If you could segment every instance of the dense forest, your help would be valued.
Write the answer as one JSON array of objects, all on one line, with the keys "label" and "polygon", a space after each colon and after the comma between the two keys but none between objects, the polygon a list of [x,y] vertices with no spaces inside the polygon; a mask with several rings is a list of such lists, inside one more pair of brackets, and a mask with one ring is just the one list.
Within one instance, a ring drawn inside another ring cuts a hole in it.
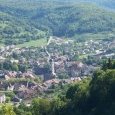
[{"label": "dense forest", "polygon": [[15,44],[20,44],[24,42],[27,42],[31,40],[36,40],[36,39],[48,37],[49,35],[60,36],[73,37],[77,35],[90,34],[94,35],[94,36],[100,33],[105,33],[114,34],[115,32],[115,15],[114,11],[110,11],[103,8],[90,3],[76,3],[72,2],[68,4],[68,2],[51,1],[53,2],[46,1],[42,1],[36,0],[33,3],[31,0],[27,1],[26,0],[18,2],[16,1],[11,1],[7,0],[7,3],[2,0],[0,0],[0,39],[1,43],[8,45]]}]

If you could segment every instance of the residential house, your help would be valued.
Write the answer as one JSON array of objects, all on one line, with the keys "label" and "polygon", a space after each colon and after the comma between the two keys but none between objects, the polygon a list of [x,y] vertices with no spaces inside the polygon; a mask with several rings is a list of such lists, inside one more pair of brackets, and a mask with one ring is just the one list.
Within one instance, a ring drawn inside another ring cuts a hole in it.
[{"label": "residential house", "polygon": [[2,94],[1,92],[0,97],[0,103],[5,103],[6,99],[6,98],[5,94]]}]

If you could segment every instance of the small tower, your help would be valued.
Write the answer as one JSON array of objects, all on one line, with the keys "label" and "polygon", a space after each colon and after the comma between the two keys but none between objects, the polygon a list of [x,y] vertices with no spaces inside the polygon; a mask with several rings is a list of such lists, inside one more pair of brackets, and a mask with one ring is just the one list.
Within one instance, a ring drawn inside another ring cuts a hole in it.
[{"label": "small tower", "polygon": [[57,76],[55,72],[54,60],[52,58],[51,60],[51,69],[52,73],[51,71],[52,78],[56,78]]}]

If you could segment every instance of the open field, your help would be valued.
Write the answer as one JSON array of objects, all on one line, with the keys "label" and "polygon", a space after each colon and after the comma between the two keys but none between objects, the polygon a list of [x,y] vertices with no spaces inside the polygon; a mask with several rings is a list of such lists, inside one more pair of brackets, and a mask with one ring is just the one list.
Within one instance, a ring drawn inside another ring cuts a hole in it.
[{"label": "open field", "polygon": [[29,42],[24,42],[26,43],[17,45],[17,47],[21,48],[24,47],[38,47],[45,46],[47,43],[47,39],[40,39],[36,40],[33,40]]}]

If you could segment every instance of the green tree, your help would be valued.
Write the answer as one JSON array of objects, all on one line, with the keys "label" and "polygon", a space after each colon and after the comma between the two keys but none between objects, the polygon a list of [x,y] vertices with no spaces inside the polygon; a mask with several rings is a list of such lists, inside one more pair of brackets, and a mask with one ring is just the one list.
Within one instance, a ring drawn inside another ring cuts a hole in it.
[{"label": "green tree", "polygon": [[19,64],[14,63],[12,64],[11,65],[11,69],[14,71],[18,71],[19,70],[18,65]]},{"label": "green tree", "polygon": [[19,71],[23,72],[27,71],[27,65],[19,65]]},{"label": "green tree", "polygon": [[33,115],[48,115],[50,108],[50,101],[46,99],[38,98],[40,99],[34,99],[32,102],[32,109]]},{"label": "green tree", "polygon": [[3,115],[16,115],[14,111],[13,106],[9,104],[4,104],[2,107],[2,111]]}]

